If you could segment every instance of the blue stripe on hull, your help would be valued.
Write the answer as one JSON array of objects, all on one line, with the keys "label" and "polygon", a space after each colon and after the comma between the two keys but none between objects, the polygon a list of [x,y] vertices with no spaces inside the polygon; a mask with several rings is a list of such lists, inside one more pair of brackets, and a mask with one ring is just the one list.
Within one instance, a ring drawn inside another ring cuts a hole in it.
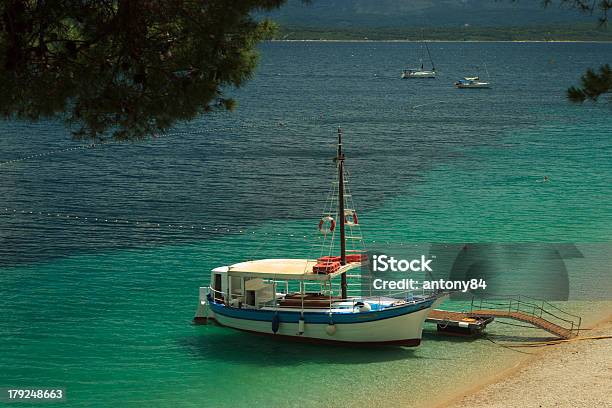
[{"label": "blue stripe on hull", "polygon": [[415,347],[421,344],[421,338],[395,340],[383,341],[362,341],[358,342],[352,341],[346,341],[331,339],[326,339],[310,337],[293,336],[256,331],[246,330],[238,328],[232,328],[239,331],[262,336],[278,338],[293,342],[297,341],[305,343],[322,344],[341,346],[349,345],[352,347],[396,346]]},{"label": "blue stripe on hull", "polygon": [[[305,323],[328,324],[331,320],[335,324],[345,324],[376,321],[412,313],[431,307],[435,299],[432,299],[414,304],[409,304],[378,311],[354,313],[334,313],[331,318],[328,312],[316,312],[304,311],[304,317]],[[301,315],[301,311],[287,311],[280,309],[278,311],[249,309],[240,309],[227,306],[221,303],[216,303],[209,297],[209,305],[214,313],[224,316],[246,320],[263,321],[271,322],[275,314],[279,314],[280,322],[291,323],[298,323]]]}]

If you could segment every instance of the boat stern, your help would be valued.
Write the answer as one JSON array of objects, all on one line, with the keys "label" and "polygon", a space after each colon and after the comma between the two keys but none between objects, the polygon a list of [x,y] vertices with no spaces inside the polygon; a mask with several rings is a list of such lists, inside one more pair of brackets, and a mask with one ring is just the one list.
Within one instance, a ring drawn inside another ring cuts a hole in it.
[{"label": "boat stern", "polygon": [[213,310],[209,307],[208,303],[208,299],[209,287],[199,287],[199,297],[197,310],[195,315],[193,319],[193,324],[200,325],[204,325],[210,322],[215,320],[215,315]]}]

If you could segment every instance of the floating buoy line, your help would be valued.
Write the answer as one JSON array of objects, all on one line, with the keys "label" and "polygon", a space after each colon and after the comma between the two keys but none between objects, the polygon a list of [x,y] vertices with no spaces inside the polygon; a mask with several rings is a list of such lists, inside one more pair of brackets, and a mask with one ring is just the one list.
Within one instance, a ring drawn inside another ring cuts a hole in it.
[{"label": "floating buoy line", "polygon": [[[204,225],[196,223],[162,222],[123,219],[116,217],[87,216],[72,214],[60,213],[53,211],[37,211],[30,209],[18,209],[5,207],[0,209],[0,215],[23,216],[32,216],[60,220],[101,225],[124,226],[161,230],[188,231],[211,234],[255,234],[257,233],[246,228],[209,225]],[[229,127],[219,127],[189,130],[154,135],[150,136],[155,139],[188,134],[200,134],[231,131],[265,127],[287,127],[287,123],[283,121],[272,123],[261,123],[245,124]],[[110,141],[77,146],[24,156],[16,159],[0,162],[0,166],[10,165],[63,153],[78,151],[84,151],[104,146],[110,146],[125,145],[125,143]],[[309,235],[289,234],[284,234],[272,232],[257,232],[261,235],[308,239]],[[313,234],[310,238],[321,238]],[[307,117],[311,119],[316,117]]]},{"label": "floating buoy line", "polygon": [[[0,216],[11,217],[22,217],[45,218],[51,220],[112,227],[118,228],[125,227],[148,229],[159,231],[180,231],[211,235],[254,235],[280,238],[285,239],[295,239],[317,241],[323,240],[324,236],[318,233],[315,225],[312,233],[307,234],[291,233],[282,233],[274,231],[255,231],[261,227],[239,227],[219,225],[205,225],[195,222],[168,222],[144,220],[130,220],[118,217],[102,216],[88,216],[50,211],[41,211],[29,209],[20,209],[0,207]],[[372,240],[363,241],[366,243],[373,244],[400,245],[411,245],[410,243]]]},{"label": "floating buoy line", "polygon": [[[280,119],[274,121],[242,124],[233,126],[217,127],[189,130],[175,131],[176,132],[154,134],[150,135],[152,140],[169,137],[182,135],[227,132],[246,129],[267,128],[273,127],[280,128],[288,127],[292,124]],[[126,145],[126,143],[110,140],[76,146],[34,154],[0,162],[0,167],[12,164],[16,164],[27,161],[41,158],[58,154],[76,151],[84,151],[104,146],[119,146]],[[297,119],[304,121],[314,121],[323,119],[322,115],[317,116],[306,116]]]},{"label": "floating buoy line", "polygon": [[[270,128],[285,129],[293,126],[314,125],[325,123],[334,123],[339,121],[346,122],[348,118],[343,118],[333,117],[326,113],[318,113],[318,114],[294,117],[290,122],[282,118],[250,123],[245,123],[232,126],[212,127],[189,130],[189,129],[164,133],[157,133],[150,136],[152,140],[169,137],[194,134],[192,135],[211,133],[226,132],[249,129],[266,128]],[[0,162],[0,167],[59,154],[64,153],[78,151],[85,151],[104,146],[124,146],[128,143],[113,140],[109,140],[69,147],[63,149],[53,150],[45,152],[32,154],[13,159]],[[369,111],[377,120],[381,120],[379,114],[389,113],[388,110],[384,110],[370,109]],[[444,101],[436,101],[430,103],[414,106],[415,109],[419,107],[439,103],[444,103]]]},{"label": "floating buoy line", "polygon": [[[5,207],[0,209],[0,215],[11,216],[28,216],[61,220],[67,220],[76,222],[97,224],[101,225],[124,226],[138,227],[146,229],[150,228],[155,229],[177,230],[190,231],[204,231],[208,233],[233,234],[254,234],[257,232],[246,228],[222,226],[205,225],[194,223],[177,223],[130,220],[113,217],[107,217],[100,216],[96,217],[45,211],[19,210]],[[309,235],[289,234],[284,234],[272,232],[260,232],[259,234],[265,235],[297,237],[307,239]]]},{"label": "floating buoy line", "polygon": [[[0,167],[12,164],[16,164],[27,161],[41,158],[58,154],[76,151],[84,151],[105,146],[116,146],[125,145],[125,143],[114,141],[100,141],[100,142],[77,146],[28,155],[18,158],[0,162]],[[225,131],[229,131],[254,127],[254,125],[242,125],[235,127],[211,128],[189,131],[184,131],[151,135],[152,139],[157,139],[163,137],[167,137],[190,134],[201,134]]]},{"label": "floating buoy line", "polygon": [[28,160],[40,158],[66,152],[83,150],[92,148],[96,146],[90,145],[82,145],[80,146],[72,147],[63,149],[55,150],[31,155],[23,157],[2,162],[0,162],[0,166],[4,166],[6,165],[20,163]]},{"label": "floating buoy line", "polygon": [[[214,225],[203,225],[197,222],[189,223],[136,220],[123,219],[118,217],[100,216],[88,216],[29,209],[20,209],[5,207],[0,207],[0,215],[9,216],[25,216],[108,226],[125,227],[162,230],[183,231],[190,231],[209,234],[254,234],[279,237],[318,240],[322,239],[321,235],[314,232],[310,235],[269,232],[260,232],[244,227],[234,227]],[[276,119],[264,122],[254,123],[246,123],[233,126],[217,127],[178,131],[151,135],[152,140],[175,136],[225,132],[248,129],[265,128],[274,128],[285,129],[291,126],[297,126],[319,121],[334,121],[339,119],[327,116],[323,113],[295,118],[305,123],[288,122],[282,119]],[[75,146],[33,154],[1,162],[0,167],[19,164],[27,161],[40,159],[59,154],[73,152],[84,152],[94,150],[101,147],[126,146],[125,142],[111,140]],[[385,242],[378,241],[379,244],[389,244],[402,245],[405,243]],[[369,243],[378,243],[375,239]]]}]

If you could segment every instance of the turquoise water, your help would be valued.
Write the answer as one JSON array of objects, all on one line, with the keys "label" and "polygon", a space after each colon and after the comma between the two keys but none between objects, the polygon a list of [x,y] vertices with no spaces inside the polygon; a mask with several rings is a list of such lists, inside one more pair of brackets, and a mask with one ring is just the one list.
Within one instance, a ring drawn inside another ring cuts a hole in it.
[{"label": "turquoise water", "polygon": [[[593,243],[609,242],[612,229],[612,122],[609,104],[577,106],[566,103],[562,91],[588,66],[600,64],[612,51],[610,44],[435,44],[433,51],[442,76],[434,82],[410,83],[397,79],[412,44],[275,43],[265,45],[258,77],[236,95],[241,105],[235,115],[220,115],[176,128],[193,133],[165,137],[134,145],[117,145],[65,152],[2,165],[0,219],[0,387],[37,386],[67,388],[68,406],[292,406],[425,405],[515,363],[526,355],[499,346],[486,339],[462,340],[437,337],[429,327],[421,347],[369,350],[287,343],[211,326],[190,326],[197,302],[198,287],[207,284],[210,268],[254,257],[309,256],[318,240],[316,226],[333,171],[333,136],[337,124],[345,129],[351,185],[368,246],[420,242],[576,242],[587,258],[571,261],[572,293],[596,292],[610,296],[610,268],[593,261]],[[0,162],[77,145],[57,123],[3,123],[0,144]],[[486,61],[494,88],[484,93],[462,93],[449,86],[461,73],[473,72],[475,61]],[[497,342],[548,336],[544,332],[495,323],[488,330]],[[572,301],[563,306],[583,315],[596,307],[602,314],[611,310],[609,302]],[[519,84],[515,82],[526,72],[534,73]],[[540,183],[544,174],[552,181]]]}]

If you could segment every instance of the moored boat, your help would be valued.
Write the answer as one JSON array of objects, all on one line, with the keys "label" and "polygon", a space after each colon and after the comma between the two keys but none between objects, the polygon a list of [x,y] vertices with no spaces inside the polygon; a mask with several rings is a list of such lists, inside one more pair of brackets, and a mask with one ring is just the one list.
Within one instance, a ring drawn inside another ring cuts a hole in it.
[{"label": "moored boat", "polygon": [[[247,261],[212,269],[210,286],[200,288],[199,304],[194,322],[203,323],[211,319],[224,326],[248,332],[278,336],[293,339],[319,342],[416,346],[421,342],[423,324],[429,312],[442,299],[435,294],[415,294],[408,291],[397,292],[383,296],[374,296],[370,293],[348,296],[348,279],[362,279],[361,274],[351,275],[368,262],[368,256],[364,247],[347,249],[347,240],[356,240],[363,245],[356,210],[345,207],[345,199],[351,195],[345,193],[345,182],[344,155],[342,149],[342,134],[339,128],[336,162],[338,173],[336,202],[331,205],[329,213],[325,214],[319,222],[319,229],[330,243],[328,255],[312,259],[264,259]],[[339,242],[339,255],[332,255],[334,242]]]},{"label": "moored boat", "polygon": [[461,79],[454,84],[456,88],[461,88],[459,89],[468,88],[490,88],[490,84],[489,82],[481,81],[479,77],[475,76],[477,77],[466,77],[462,79]]},{"label": "moored boat", "polygon": [[401,74],[401,79],[420,78],[436,78],[436,69],[427,44],[424,40],[421,43],[421,50],[425,49],[428,57],[431,64],[431,69],[425,69],[422,56],[420,60],[421,64],[420,68],[404,69]]},{"label": "moored boat", "polygon": [[410,69],[406,69],[402,72],[401,77],[402,79],[415,78],[436,78],[436,73],[435,69],[429,70],[424,69],[423,64],[420,68]]}]

